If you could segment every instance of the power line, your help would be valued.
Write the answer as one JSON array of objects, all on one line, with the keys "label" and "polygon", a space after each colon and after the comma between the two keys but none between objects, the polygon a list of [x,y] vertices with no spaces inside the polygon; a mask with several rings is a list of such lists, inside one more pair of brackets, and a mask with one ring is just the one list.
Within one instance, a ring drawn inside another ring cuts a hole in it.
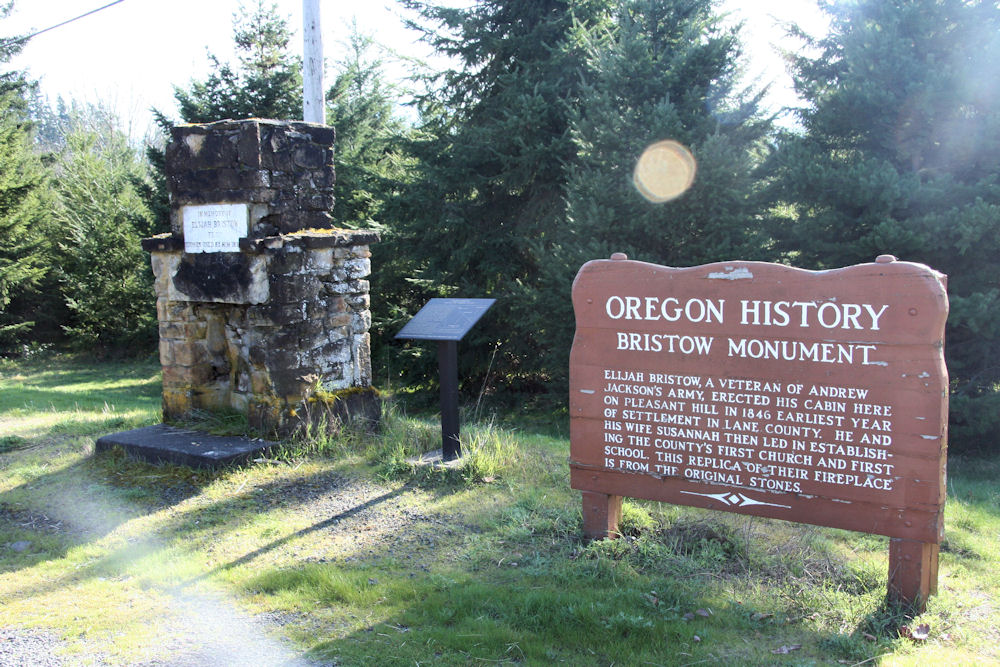
[{"label": "power line", "polygon": [[69,24],[86,17],[123,2],[125,0],[114,0],[114,1],[80,15],[44,29],[35,32],[23,37],[12,40],[15,43],[24,42],[32,38],[44,33]]}]

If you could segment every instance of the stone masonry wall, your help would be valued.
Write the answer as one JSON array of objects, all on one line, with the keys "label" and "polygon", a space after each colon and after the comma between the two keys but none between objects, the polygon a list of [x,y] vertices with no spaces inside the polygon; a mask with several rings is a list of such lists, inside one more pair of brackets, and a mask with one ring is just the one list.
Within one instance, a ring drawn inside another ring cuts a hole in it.
[{"label": "stone masonry wall", "polygon": [[[163,407],[165,419],[178,418],[196,409],[231,409],[247,414],[253,426],[287,436],[308,421],[333,427],[354,416],[377,422],[380,405],[371,384],[369,274],[371,269],[369,245],[378,240],[377,233],[334,229],[328,211],[333,202],[332,128],[299,123],[252,120],[176,127],[167,152],[173,232],[143,241],[151,255],[160,331],[160,355],[163,368]],[[239,240],[239,252],[184,252],[182,207],[247,202],[249,215],[248,235]]]},{"label": "stone masonry wall", "polygon": [[334,204],[335,173],[333,163],[335,130],[330,127],[299,122],[286,122],[255,119],[247,121],[224,121],[201,125],[183,125],[172,128],[171,140],[166,149],[166,169],[171,197],[172,233],[182,235],[180,207],[187,204],[206,204],[224,202],[245,202],[250,204],[250,238],[258,238],[302,230],[332,228],[334,223],[330,213]]}]

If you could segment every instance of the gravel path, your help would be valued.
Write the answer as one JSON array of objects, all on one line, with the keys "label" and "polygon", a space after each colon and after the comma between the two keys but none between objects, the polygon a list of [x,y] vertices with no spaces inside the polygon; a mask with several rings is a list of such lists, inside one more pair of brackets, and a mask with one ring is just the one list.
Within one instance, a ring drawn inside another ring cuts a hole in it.
[{"label": "gravel path", "polygon": [[[418,563],[417,554],[436,547],[443,538],[470,527],[461,527],[460,517],[420,510],[430,492],[413,487],[380,483],[329,473],[304,482],[291,481],[271,487],[257,498],[261,511],[292,508],[313,522],[301,530],[245,555],[242,559],[249,563],[277,551],[294,550],[299,539],[321,536],[320,549],[298,555],[302,562],[372,562],[387,556]],[[249,615],[222,593],[210,596],[185,590],[163,590],[170,595],[170,610],[154,657],[135,663],[133,667],[244,667],[317,667],[337,665],[337,661],[312,661],[299,656],[300,651],[270,637],[279,636],[283,620],[269,615]],[[63,641],[55,635],[34,629],[0,628],[0,667],[84,665],[109,666],[119,662],[95,650],[62,654]],[[51,526],[57,530],[87,530],[71,524]],[[58,524],[47,517],[31,517],[36,525],[41,519]]]},{"label": "gravel path", "polygon": [[65,664],[55,653],[61,642],[53,634],[32,630],[5,628],[0,628],[0,665],[7,667],[59,667]]}]

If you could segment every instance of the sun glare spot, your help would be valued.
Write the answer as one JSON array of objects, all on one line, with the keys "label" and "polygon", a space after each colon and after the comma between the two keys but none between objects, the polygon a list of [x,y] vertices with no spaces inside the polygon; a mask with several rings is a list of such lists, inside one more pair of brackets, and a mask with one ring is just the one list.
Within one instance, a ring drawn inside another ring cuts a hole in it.
[{"label": "sun glare spot", "polygon": [[664,203],[682,195],[693,183],[696,172],[696,161],[690,151],[683,145],[673,140],[661,140],[646,148],[637,162],[633,176],[634,185],[642,196],[652,203]]}]

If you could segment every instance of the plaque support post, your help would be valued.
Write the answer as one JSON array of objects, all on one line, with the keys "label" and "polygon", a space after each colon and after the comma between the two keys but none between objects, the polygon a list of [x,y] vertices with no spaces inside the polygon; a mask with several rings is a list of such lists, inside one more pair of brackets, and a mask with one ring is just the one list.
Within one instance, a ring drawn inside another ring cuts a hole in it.
[{"label": "plaque support post", "polygon": [[889,572],[888,595],[891,600],[913,606],[919,612],[923,613],[929,595],[936,593],[938,572],[939,550],[938,544],[895,538],[891,538],[889,552]]},{"label": "plaque support post", "polygon": [[583,527],[585,535],[588,539],[613,539],[619,536],[618,525],[622,515],[622,496],[605,494],[597,492],[582,491],[583,509]]},{"label": "plaque support post", "polygon": [[496,299],[432,298],[396,335],[397,339],[438,340],[438,352],[442,438],[442,461],[452,461],[461,456],[459,433],[460,428],[458,405],[458,373],[457,344],[491,306]]},{"label": "plaque support post", "polygon": [[459,436],[460,429],[458,405],[457,341],[451,340],[441,340],[438,344],[438,352],[440,387],[441,426],[442,432],[442,457],[444,461],[451,461],[461,456]]}]

